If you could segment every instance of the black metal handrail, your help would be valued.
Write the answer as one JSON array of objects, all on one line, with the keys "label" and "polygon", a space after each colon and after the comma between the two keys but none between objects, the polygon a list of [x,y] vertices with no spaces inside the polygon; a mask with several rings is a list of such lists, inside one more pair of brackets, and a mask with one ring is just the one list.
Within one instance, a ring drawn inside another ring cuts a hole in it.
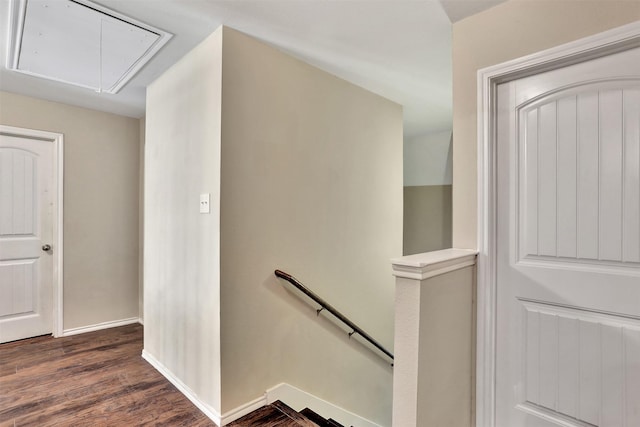
[{"label": "black metal handrail", "polygon": [[336,309],[312,291],[305,286],[294,277],[287,273],[280,270],[275,270],[274,274],[278,277],[283,279],[289,282],[296,288],[320,305],[321,309],[318,310],[318,315],[322,310],[326,310],[349,327],[353,331],[347,334],[351,337],[354,333],[359,335],[387,356],[391,359],[394,360],[394,355],[359,327],[352,322]]}]

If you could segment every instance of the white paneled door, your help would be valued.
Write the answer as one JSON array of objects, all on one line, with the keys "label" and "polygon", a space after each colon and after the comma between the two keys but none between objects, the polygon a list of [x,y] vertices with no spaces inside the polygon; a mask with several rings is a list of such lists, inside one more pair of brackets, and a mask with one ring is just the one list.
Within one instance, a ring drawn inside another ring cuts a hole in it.
[{"label": "white paneled door", "polygon": [[54,195],[53,187],[53,143],[50,141],[0,134],[0,343],[50,333],[53,327],[53,266],[52,253]]},{"label": "white paneled door", "polygon": [[501,427],[596,426],[610,427],[640,426],[640,49],[634,49],[498,85],[497,236],[496,425]]}]

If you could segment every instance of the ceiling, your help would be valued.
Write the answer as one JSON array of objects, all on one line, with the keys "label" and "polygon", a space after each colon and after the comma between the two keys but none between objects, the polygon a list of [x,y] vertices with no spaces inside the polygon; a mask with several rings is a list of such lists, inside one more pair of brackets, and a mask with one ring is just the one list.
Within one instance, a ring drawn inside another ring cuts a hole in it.
[{"label": "ceiling", "polygon": [[[144,116],[146,86],[218,27],[224,25],[240,30],[318,67],[403,105],[406,137],[450,129],[452,120],[451,69],[451,23],[505,0],[265,0],[98,0],[98,4],[173,34],[172,38],[149,63],[116,94],[102,93],[11,71],[4,66],[7,50],[8,31],[0,31],[0,57],[4,65],[0,70],[0,90],[76,105],[133,117]],[[10,0],[0,0],[0,21],[3,29],[8,27]]]}]

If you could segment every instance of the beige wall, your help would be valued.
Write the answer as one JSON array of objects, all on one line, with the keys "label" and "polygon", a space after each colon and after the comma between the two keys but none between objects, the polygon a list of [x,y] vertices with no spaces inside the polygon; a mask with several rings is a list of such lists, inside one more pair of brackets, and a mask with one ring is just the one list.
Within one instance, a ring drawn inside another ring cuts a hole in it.
[{"label": "beige wall", "polygon": [[404,186],[404,207],[403,254],[407,255],[438,250],[451,247],[451,205],[452,185],[423,185],[421,186]]},{"label": "beige wall", "polygon": [[[145,162],[144,304],[145,324],[144,351],[159,362],[211,409],[219,414],[221,410],[220,379],[219,263],[220,133],[222,32],[218,30],[183,58],[147,88]],[[199,198],[201,193],[210,193],[211,214],[199,214]]]},{"label": "beige wall", "polygon": [[63,326],[65,330],[106,322],[138,317],[138,204],[139,120],[0,91],[0,124],[61,133],[64,137],[64,313]]},{"label": "beige wall", "polygon": [[227,27],[224,32],[223,66],[221,243],[222,249],[222,367],[223,407],[226,411],[260,396],[267,388],[284,381],[383,425],[391,425],[392,369],[378,357],[351,340],[326,321],[316,319],[315,312],[286,291],[272,273],[277,267],[294,275],[391,349],[393,342],[394,281],[391,274],[389,259],[402,253],[402,111],[400,106],[308,65]]},{"label": "beige wall", "polygon": [[549,48],[635,21],[640,19],[640,2],[607,0],[596,1],[580,0],[527,1],[511,0],[479,14],[455,23],[453,27],[453,103],[454,107],[453,216],[453,246],[461,248],[475,248],[477,228],[477,193],[476,188],[477,136],[476,132],[477,116],[477,70]]}]

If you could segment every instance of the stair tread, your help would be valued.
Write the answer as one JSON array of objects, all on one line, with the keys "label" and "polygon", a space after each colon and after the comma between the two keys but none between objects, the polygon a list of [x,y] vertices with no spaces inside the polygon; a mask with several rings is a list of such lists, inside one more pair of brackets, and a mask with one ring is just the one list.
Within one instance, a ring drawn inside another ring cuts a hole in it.
[{"label": "stair tread", "polygon": [[299,427],[298,422],[292,419],[278,409],[271,405],[267,405],[257,409],[237,420],[227,425],[229,427],[291,427]]},{"label": "stair tread", "polygon": [[307,418],[316,424],[321,427],[325,427],[327,422],[327,420],[312,410],[308,408],[305,408],[300,411],[300,414],[304,415]]},{"label": "stair tread", "polygon": [[228,424],[228,427],[345,427],[333,419],[326,419],[309,408],[306,408],[298,412],[281,401],[276,401],[257,409],[250,413]]},{"label": "stair tread", "polygon": [[344,427],[343,425],[332,419],[326,419],[309,408],[305,408],[299,412],[320,427]]},{"label": "stair tread", "polygon": [[297,422],[300,426],[305,427],[317,427],[317,424],[310,420],[302,414],[296,411],[284,403],[278,400],[270,404],[275,407],[280,411],[291,419]]}]

